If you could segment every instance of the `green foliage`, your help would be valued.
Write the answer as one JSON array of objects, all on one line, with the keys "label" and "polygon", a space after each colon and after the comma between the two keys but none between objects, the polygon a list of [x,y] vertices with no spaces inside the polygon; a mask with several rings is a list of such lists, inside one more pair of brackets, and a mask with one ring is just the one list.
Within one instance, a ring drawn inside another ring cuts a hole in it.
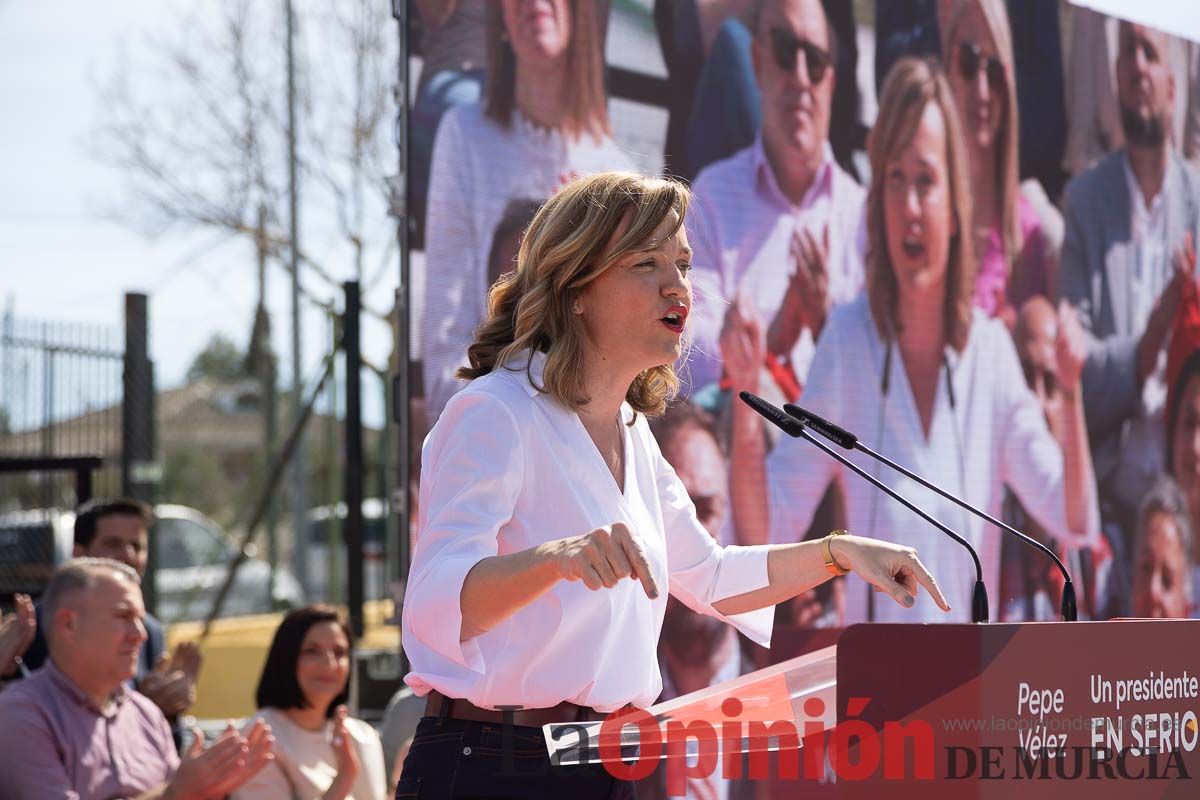
[{"label": "green foliage", "polygon": [[222,381],[238,381],[252,376],[246,370],[245,355],[233,341],[218,332],[213,335],[204,349],[196,356],[187,372],[187,379],[189,383],[205,378],[210,378]]},{"label": "green foliage", "polygon": [[228,525],[236,511],[233,507],[233,501],[240,495],[239,488],[215,455],[201,446],[177,446],[167,450],[163,458],[164,468],[162,482],[159,488],[159,502],[174,503],[194,507],[224,525]]}]

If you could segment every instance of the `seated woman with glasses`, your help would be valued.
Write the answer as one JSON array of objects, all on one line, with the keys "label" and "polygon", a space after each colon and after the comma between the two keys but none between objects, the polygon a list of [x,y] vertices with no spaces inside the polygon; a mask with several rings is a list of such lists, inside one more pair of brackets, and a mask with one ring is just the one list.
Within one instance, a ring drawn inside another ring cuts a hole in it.
[{"label": "seated woman with glasses", "polygon": [[[972,226],[978,259],[973,302],[990,316],[999,316],[1012,328],[1016,312],[1027,298],[1040,294],[1053,299],[1056,289],[1057,253],[1034,205],[1019,186],[1019,130],[1012,37],[1004,0],[964,0],[950,6],[948,13],[940,17],[944,59],[969,155],[974,207]],[[1025,190],[1045,197],[1037,183],[1030,181]]]}]

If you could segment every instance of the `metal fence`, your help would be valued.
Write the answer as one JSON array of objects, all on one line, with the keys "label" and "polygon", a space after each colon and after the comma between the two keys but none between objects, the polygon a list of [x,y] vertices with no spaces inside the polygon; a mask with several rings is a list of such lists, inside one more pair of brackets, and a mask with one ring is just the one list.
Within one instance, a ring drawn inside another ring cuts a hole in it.
[{"label": "metal fence", "polygon": [[[120,489],[120,456],[122,447],[123,349],[119,331],[105,326],[84,323],[17,319],[9,310],[0,325],[0,461],[6,468],[0,471],[0,599],[14,591],[38,592],[56,562],[70,554],[72,510],[80,501],[80,492],[117,493]],[[87,457],[102,457],[99,469],[76,470],[69,465]],[[80,472],[87,472],[87,481],[80,483]]]},{"label": "metal fence", "polygon": [[[95,324],[18,319],[9,311],[0,332],[0,457],[39,457],[102,456],[107,462],[93,479],[96,493],[116,493],[120,488],[122,379],[124,350],[119,330]],[[38,473],[9,477],[0,484],[0,513],[21,509],[74,505],[72,475],[50,477]]]}]

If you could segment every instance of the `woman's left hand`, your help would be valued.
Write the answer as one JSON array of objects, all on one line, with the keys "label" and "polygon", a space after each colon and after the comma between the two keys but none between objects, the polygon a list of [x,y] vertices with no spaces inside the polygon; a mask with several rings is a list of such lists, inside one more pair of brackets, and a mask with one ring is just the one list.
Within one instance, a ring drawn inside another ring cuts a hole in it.
[{"label": "woman's left hand", "polygon": [[951,610],[937,583],[919,559],[915,549],[875,539],[850,535],[832,537],[830,543],[831,553],[839,565],[852,571],[867,581],[878,590],[886,593],[902,606],[910,607],[914,605],[919,586],[923,586],[938,606],[947,612]]}]

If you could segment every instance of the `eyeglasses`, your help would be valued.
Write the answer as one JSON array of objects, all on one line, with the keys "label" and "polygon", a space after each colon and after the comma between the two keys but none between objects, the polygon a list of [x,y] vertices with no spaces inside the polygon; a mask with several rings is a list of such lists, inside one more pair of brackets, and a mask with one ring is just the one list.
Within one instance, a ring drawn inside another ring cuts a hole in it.
[{"label": "eyeglasses", "polygon": [[1003,64],[997,56],[983,56],[982,50],[978,44],[971,42],[964,42],[959,46],[958,59],[959,71],[962,78],[967,81],[974,81],[981,69],[985,69],[989,85],[994,90],[1003,90],[1005,83],[1005,72]]},{"label": "eyeglasses", "polygon": [[808,77],[814,83],[822,82],[827,70],[833,66],[833,60],[829,52],[808,41],[799,39],[785,30],[774,28],[770,32],[771,52],[776,63],[781,70],[794,73],[796,69],[799,51],[803,50]]}]

